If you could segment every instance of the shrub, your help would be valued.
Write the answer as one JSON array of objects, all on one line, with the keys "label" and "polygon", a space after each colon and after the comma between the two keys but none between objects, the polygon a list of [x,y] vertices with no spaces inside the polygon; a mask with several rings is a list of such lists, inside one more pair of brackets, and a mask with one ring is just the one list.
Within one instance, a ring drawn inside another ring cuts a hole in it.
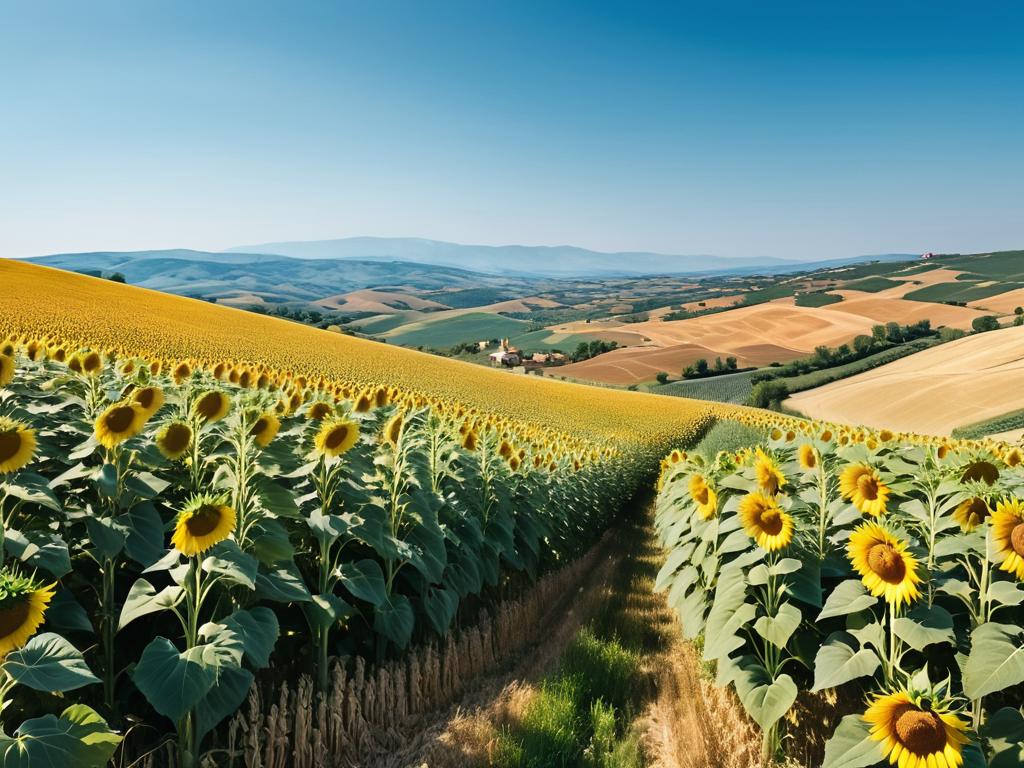
[{"label": "shrub", "polygon": [[980,333],[998,329],[999,327],[998,319],[992,315],[988,315],[976,318],[975,318],[972,324],[973,331]]},{"label": "shrub", "polygon": [[657,373],[656,378],[659,384],[664,384],[668,382],[669,376],[667,372],[662,371]]},{"label": "shrub", "polygon": [[763,408],[777,408],[781,403],[789,394],[788,386],[783,381],[773,380],[759,383],[753,387],[750,399],[750,404],[756,407]]}]

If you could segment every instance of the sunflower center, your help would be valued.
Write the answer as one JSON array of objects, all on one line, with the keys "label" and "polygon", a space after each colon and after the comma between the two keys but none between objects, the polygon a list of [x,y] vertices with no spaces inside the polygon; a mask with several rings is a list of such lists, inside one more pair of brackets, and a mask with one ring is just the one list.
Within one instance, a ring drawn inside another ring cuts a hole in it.
[{"label": "sunflower center", "polygon": [[148,388],[137,391],[135,398],[135,402],[146,409],[150,408],[154,400],[155,394],[153,390]]},{"label": "sunflower center", "polygon": [[135,418],[135,412],[133,408],[129,406],[119,406],[112,409],[107,415],[105,419],[105,424],[108,430],[113,433],[121,433],[127,431],[131,426]]},{"label": "sunflower center", "polygon": [[0,638],[8,637],[20,628],[29,616],[30,607],[27,598],[0,609]]},{"label": "sunflower center", "polygon": [[204,505],[194,512],[185,523],[190,534],[195,537],[203,537],[213,532],[217,527],[221,519],[221,513],[217,507],[210,505]]},{"label": "sunflower center", "polygon": [[783,530],[783,520],[779,509],[775,508],[770,508],[763,511],[760,516],[760,527],[769,535],[776,536]]},{"label": "sunflower center", "polygon": [[204,417],[208,419],[216,415],[219,411],[221,407],[221,398],[219,393],[213,392],[202,397],[197,406],[198,412]]},{"label": "sunflower center", "polygon": [[21,446],[21,437],[16,430],[5,432],[0,432],[0,463],[5,462],[16,456]]},{"label": "sunflower center", "polygon": [[310,410],[310,418],[317,420],[321,420],[330,412],[330,408],[324,403],[315,403]]},{"label": "sunflower center", "polygon": [[896,584],[902,581],[906,573],[906,566],[900,553],[888,543],[877,543],[869,551],[867,561],[871,570],[888,583]]},{"label": "sunflower center", "polygon": [[254,425],[250,433],[254,435],[259,435],[266,431],[268,427],[268,421],[265,417],[261,417]]},{"label": "sunflower center", "polygon": [[988,515],[989,509],[985,501],[981,498],[975,497],[968,504],[967,511],[970,522],[975,525],[980,524]]},{"label": "sunflower center", "polygon": [[167,449],[172,452],[177,452],[184,451],[188,445],[191,438],[191,430],[183,424],[173,424],[168,429],[164,438],[164,444]]},{"label": "sunflower center", "polygon": [[862,474],[857,481],[857,488],[861,495],[868,501],[873,501],[877,499],[878,495],[878,484],[875,478],[869,474]]},{"label": "sunflower center", "polygon": [[1010,537],[1011,544],[1015,552],[1019,555],[1024,556],[1024,522],[1017,524],[1012,530]]},{"label": "sunflower center", "polygon": [[342,425],[335,428],[328,433],[325,442],[326,447],[333,450],[341,446],[347,437],[349,430],[347,426]]},{"label": "sunflower center", "polygon": [[939,715],[931,711],[923,711],[913,707],[907,707],[895,718],[895,731],[900,743],[914,755],[923,756],[943,751],[946,745],[946,734],[944,725]]}]

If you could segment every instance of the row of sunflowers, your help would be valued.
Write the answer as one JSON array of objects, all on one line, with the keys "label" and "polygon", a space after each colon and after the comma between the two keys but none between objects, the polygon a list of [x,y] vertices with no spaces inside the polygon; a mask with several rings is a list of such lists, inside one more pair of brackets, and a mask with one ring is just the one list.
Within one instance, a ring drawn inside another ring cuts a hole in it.
[{"label": "row of sunflowers", "polygon": [[146,748],[174,739],[181,766],[195,766],[223,720],[240,706],[259,670],[273,664],[281,674],[310,670],[325,688],[332,658],[355,654],[378,660],[398,654],[412,642],[443,636],[460,623],[467,600],[478,605],[579,555],[594,541],[642,481],[641,468],[655,459],[606,444],[467,408],[444,398],[387,387],[307,378],[262,366],[151,360],[63,343],[57,338],[18,338],[0,344],[0,729],[0,764],[104,766],[117,749],[126,725],[134,722]]},{"label": "row of sunflowers", "polygon": [[1020,448],[992,441],[966,442],[836,426],[754,412],[739,412],[734,417],[762,432],[761,444],[706,457],[676,450],[663,460],[656,509],[656,528],[669,556],[656,582],[679,615],[685,635],[703,644],[703,658],[715,665],[718,685],[733,687],[742,706],[763,731],[765,758],[779,759],[806,735],[797,721],[798,700],[827,693],[830,701],[864,701],[863,707],[842,717],[824,745],[823,768],[860,768],[887,763],[906,768],[1006,767],[1024,765],[1024,587],[1024,470]]}]

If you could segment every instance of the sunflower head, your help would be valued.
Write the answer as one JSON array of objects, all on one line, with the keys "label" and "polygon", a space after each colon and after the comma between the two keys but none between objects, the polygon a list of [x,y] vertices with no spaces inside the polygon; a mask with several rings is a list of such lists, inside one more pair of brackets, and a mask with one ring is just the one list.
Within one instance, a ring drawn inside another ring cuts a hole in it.
[{"label": "sunflower head", "polygon": [[404,424],[403,413],[397,412],[391,418],[384,427],[383,436],[384,441],[392,446],[397,446],[403,430]]},{"label": "sunflower head", "polygon": [[999,478],[999,470],[993,463],[983,460],[977,460],[970,463],[963,468],[960,480],[963,483],[981,481],[990,486],[994,484]]},{"label": "sunflower head", "polygon": [[128,439],[137,435],[143,428],[147,419],[145,411],[139,406],[131,402],[121,401],[107,407],[95,421],[94,432],[97,441],[106,448],[111,449]]},{"label": "sunflower head", "polygon": [[334,410],[331,404],[325,401],[316,401],[311,403],[306,412],[306,416],[308,420],[322,421],[333,413]]},{"label": "sunflower head", "polygon": [[921,596],[918,586],[922,580],[918,573],[918,561],[908,550],[907,543],[894,535],[882,526],[874,522],[866,522],[853,531],[848,542],[848,554],[853,567],[861,576],[863,582],[873,596],[882,597],[897,610],[903,605],[908,605]]},{"label": "sunflower head", "polygon": [[5,417],[0,417],[0,475],[12,473],[26,466],[33,458],[37,446],[35,431],[22,422]]},{"label": "sunflower head", "polygon": [[479,438],[477,432],[473,429],[469,429],[463,434],[462,441],[462,445],[465,450],[472,452],[477,449],[479,442]]},{"label": "sunflower head", "polygon": [[102,371],[103,363],[102,359],[99,353],[95,351],[83,353],[80,359],[81,372],[90,376],[97,376]]},{"label": "sunflower head", "polygon": [[966,733],[968,725],[958,715],[933,697],[915,695],[903,689],[892,693],[875,695],[863,716],[871,724],[870,737],[880,743],[882,758],[893,764],[898,762],[899,768],[934,768],[941,765],[950,768],[958,768],[963,762],[962,749],[970,740]]},{"label": "sunflower head", "polygon": [[805,470],[812,470],[816,468],[818,464],[818,457],[817,452],[813,445],[805,443],[800,446],[798,451],[798,455],[800,466]]},{"label": "sunflower head", "polygon": [[780,507],[775,496],[757,492],[753,492],[744,497],[739,504],[738,513],[745,530],[762,548],[770,552],[782,549],[789,545],[793,539],[794,523],[792,516]]},{"label": "sunflower head", "polygon": [[756,479],[761,490],[767,494],[773,496],[777,495],[786,482],[785,478],[774,459],[759,447],[755,451],[756,458],[755,469]]},{"label": "sunflower head", "polygon": [[163,456],[172,461],[179,459],[186,453],[191,445],[193,435],[191,427],[185,421],[174,421],[164,425],[156,434],[156,445]]},{"label": "sunflower head", "polygon": [[997,503],[995,511],[991,513],[990,521],[994,547],[998,555],[1002,560],[1000,564],[1001,570],[1011,573],[1019,580],[1024,580],[1024,502],[1016,498],[1005,498]]},{"label": "sunflower head", "polygon": [[255,441],[260,448],[266,448],[277,434],[281,427],[281,423],[277,416],[270,412],[264,412],[255,421],[250,431]]},{"label": "sunflower head", "polygon": [[218,421],[226,416],[231,406],[231,400],[227,394],[218,390],[210,390],[201,395],[195,402],[192,411],[207,423],[212,423]]},{"label": "sunflower head", "polygon": [[963,532],[969,532],[974,530],[988,518],[991,510],[985,499],[979,496],[973,496],[961,502],[956,508],[953,514],[954,519],[959,523]]},{"label": "sunflower head", "polygon": [[159,387],[155,386],[146,386],[134,390],[131,395],[131,402],[139,406],[146,414],[147,419],[153,416],[165,403],[165,398],[163,390]]},{"label": "sunflower head", "polygon": [[0,354],[0,387],[5,387],[13,380],[15,373],[15,362],[12,356]]},{"label": "sunflower head", "polygon": [[31,578],[19,575],[4,569],[0,574],[0,658],[24,646],[42,624],[47,606],[55,593],[55,585],[45,586]]},{"label": "sunflower head", "polygon": [[352,448],[357,442],[359,437],[359,429],[358,424],[345,418],[336,418],[324,423],[316,435],[314,441],[315,449],[320,455],[328,457],[337,457],[342,455]]},{"label": "sunflower head", "polygon": [[187,557],[198,556],[230,536],[236,525],[236,513],[232,508],[226,505],[223,499],[207,494],[193,496],[178,514],[174,532],[172,536],[172,544],[176,549]]},{"label": "sunflower head", "polygon": [[849,466],[841,473],[839,485],[841,494],[863,513],[877,518],[886,512],[888,499],[891,492],[888,486],[882,482],[878,473],[874,468],[866,464],[854,464]]},{"label": "sunflower head", "polygon": [[180,384],[191,376],[192,372],[191,366],[186,362],[182,361],[175,365],[171,373],[173,379],[176,384]]}]

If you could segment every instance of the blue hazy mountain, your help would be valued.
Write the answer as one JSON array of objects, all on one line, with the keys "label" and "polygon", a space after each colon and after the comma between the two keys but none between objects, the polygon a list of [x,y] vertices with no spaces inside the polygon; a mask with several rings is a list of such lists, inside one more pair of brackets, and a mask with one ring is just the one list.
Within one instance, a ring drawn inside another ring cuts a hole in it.
[{"label": "blue hazy mountain", "polygon": [[395,260],[461,268],[484,273],[584,277],[627,275],[769,272],[784,273],[871,260],[898,261],[915,257],[909,254],[889,254],[805,262],[770,257],[756,258],[727,258],[710,255],[675,255],[646,252],[599,252],[573,246],[469,245],[417,238],[352,237],[343,239],[268,243],[230,248],[227,253],[275,254],[304,259],[332,259]]}]

